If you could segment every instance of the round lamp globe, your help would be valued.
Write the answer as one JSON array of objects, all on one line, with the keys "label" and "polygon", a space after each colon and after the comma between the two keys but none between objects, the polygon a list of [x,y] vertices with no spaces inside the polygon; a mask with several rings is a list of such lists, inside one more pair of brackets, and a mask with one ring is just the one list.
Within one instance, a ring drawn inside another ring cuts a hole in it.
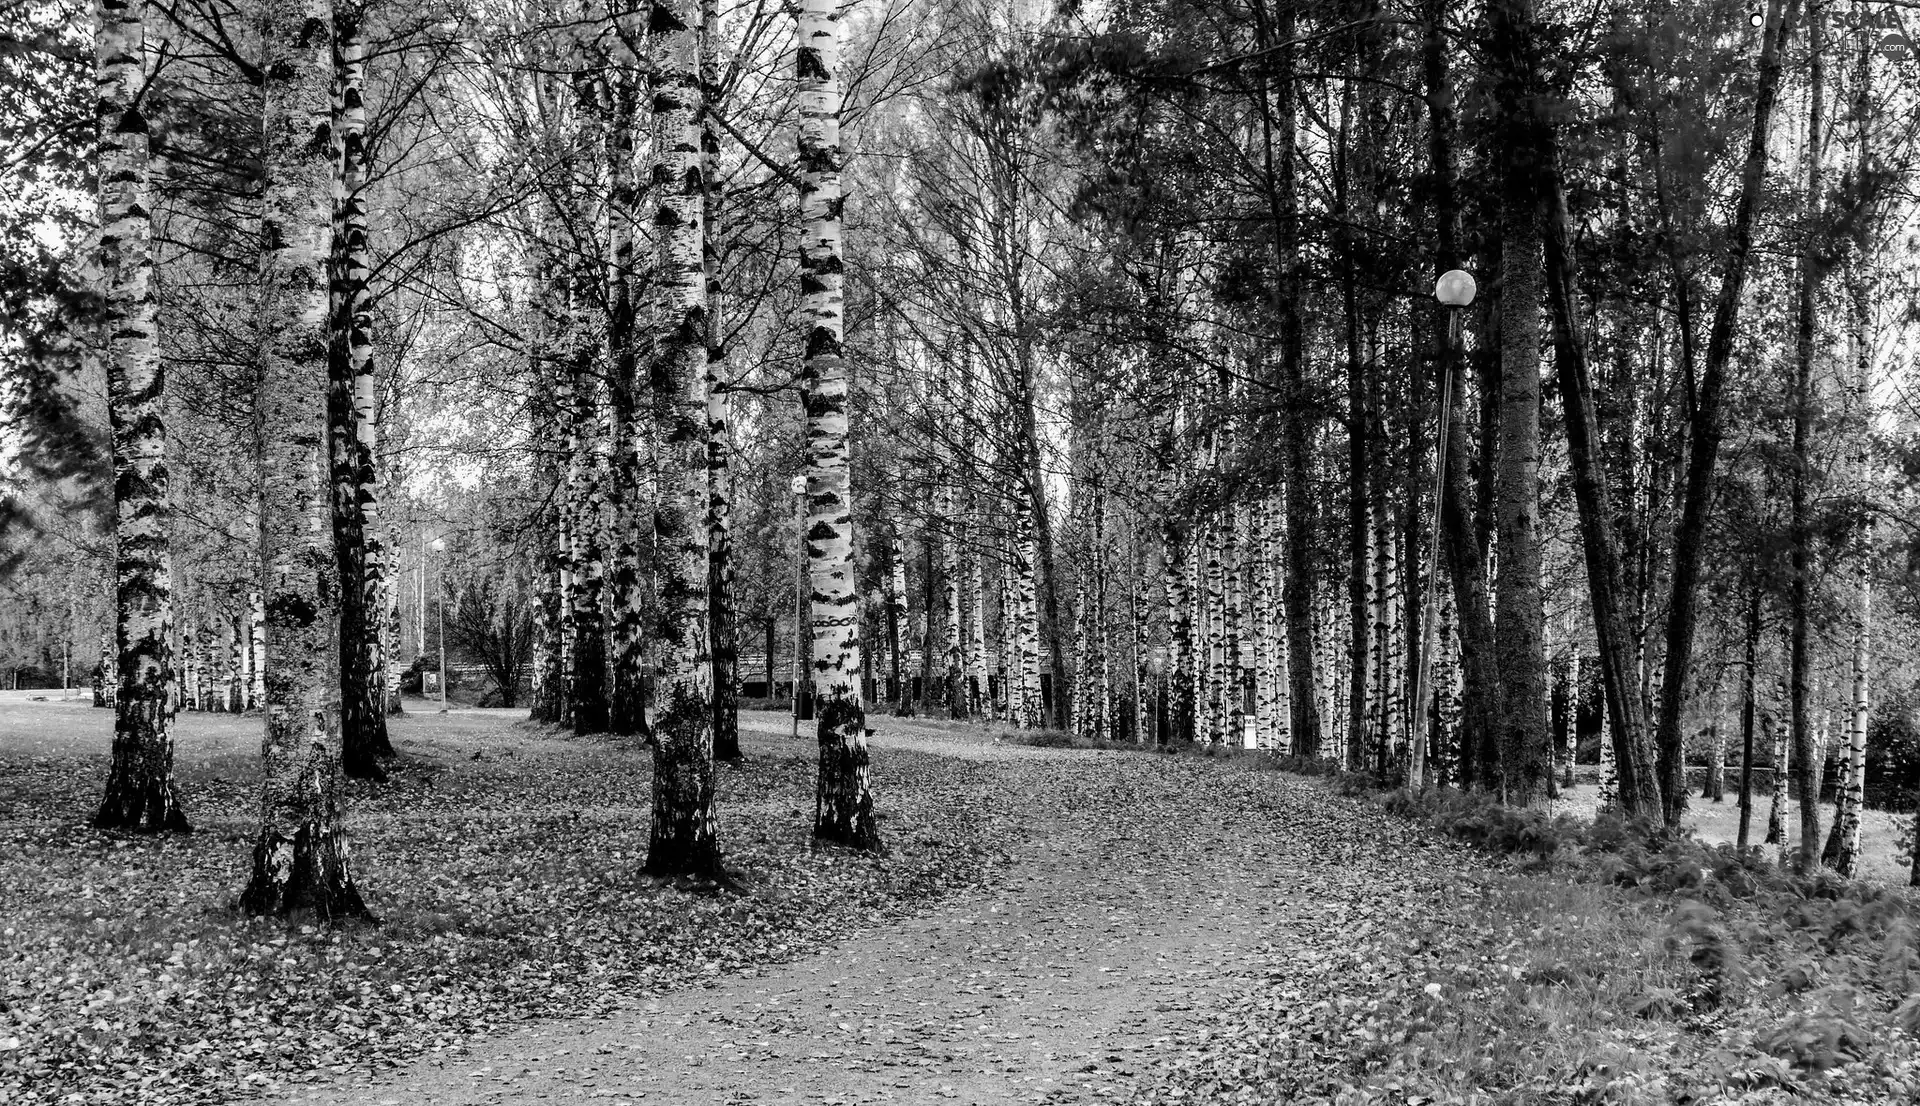
[{"label": "round lamp globe", "polygon": [[1441,275],[1436,282],[1434,292],[1437,301],[1447,307],[1465,307],[1471,304],[1476,294],[1476,284],[1472,276],[1464,270],[1454,269]]}]

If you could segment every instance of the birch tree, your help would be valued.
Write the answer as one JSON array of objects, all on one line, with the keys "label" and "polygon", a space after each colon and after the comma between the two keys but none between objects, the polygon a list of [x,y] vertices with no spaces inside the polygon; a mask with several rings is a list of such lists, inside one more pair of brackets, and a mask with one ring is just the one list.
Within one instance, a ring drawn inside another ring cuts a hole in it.
[{"label": "birch tree", "polygon": [[661,333],[652,375],[663,470],[661,497],[654,514],[661,614],[654,636],[661,651],[661,674],[653,732],[653,816],[646,871],[657,876],[722,876],[714,809],[714,678],[710,631],[710,420],[705,245],[706,195],[702,128],[703,90],[700,72],[701,8],[698,0],[656,0],[649,25],[656,44],[653,76],[655,228],[658,237]]},{"label": "birch tree", "polygon": [[370,256],[366,192],[368,177],[364,88],[366,64],[365,3],[343,0],[333,6],[335,25],[331,63],[334,96],[332,130],[340,152],[333,179],[331,248],[328,259],[330,305],[328,405],[332,530],[340,578],[340,658],[343,770],[351,776],[381,779],[386,776],[376,757],[394,753],[387,734],[382,650],[381,557],[375,469],[375,382],[371,333]]},{"label": "birch tree", "polygon": [[265,637],[264,792],[250,880],[240,898],[241,908],[252,914],[313,914],[332,921],[367,913],[354,880],[340,809],[339,573],[327,539],[331,537],[327,427],[329,325],[327,266],[332,166],[342,157],[330,97],[332,14],[328,0],[262,0],[263,186],[259,304],[261,345],[256,411],[261,468],[259,526]]},{"label": "birch tree", "polygon": [[100,226],[96,255],[101,293],[99,329],[106,359],[113,452],[116,570],[114,651],[117,677],[112,765],[95,823],[102,828],[171,832],[189,829],[173,777],[172,622],[169,480],[163,398],[165,374],[155,346],[149,126],[140,98],[147,87],[145,69],[146,29],[139,0],[95,0],[97,116],[101,134],[97,203]]},{"label": "birch tree", "polygon": [[843,349],[844,263],[840,81],[841,10],[834,0],[803,0],[799,7],[796,61],[801,116],[798,143],[801,170],[800,211],[802,222],[800,279],[805,337],[803,372],[808,450],[808,504],[807,555],[810,581],[811,665],[819,750],[814,837],[863,849],[878,849],[880,841],[873,813],[864,712],[860,696],[862,661],[852,550],[854,538],[849,477],[849,372]]}]

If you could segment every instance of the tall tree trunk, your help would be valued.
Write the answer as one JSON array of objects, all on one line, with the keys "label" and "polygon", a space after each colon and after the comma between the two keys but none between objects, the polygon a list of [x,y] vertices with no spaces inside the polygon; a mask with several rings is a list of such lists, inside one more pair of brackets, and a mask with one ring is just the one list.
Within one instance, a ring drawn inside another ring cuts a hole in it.
[{"label": "tall tree trunk", "polygon": [[1791,401],[1793,416],[1793,461],[1789,496],[1791,581],[1789,591],[1790,646],[1789,665],[1789,702],[1801,835],[1797,860],[1803,871],[1811,872],[1819,856],[1819,759],[1816,755],[1811,715],[1812,530],[1810,497],[1813,478],[1811,450],[1816,399],[1813,366],[1819,292],[1825,265],[1815,252],[1821,247],[1817,229],[1817,214],[1824,201],[1821,189],[1821,147],[1823,143],[1824,103],[1823,21],[1821,7],[1815,2],[1808,7],[1810,78],[1805,190],[1797,310],[1794,373]]},{"label": "tall tree trunk", "polygon": [[840,9],[832,0],[803,0],[798,13],[797,72],[802,115],[798,143],[801,177],[801,291],[806,333],[803,368],[807,424],[809,515],[807,550],[811,577],[812,657],[819,749],[814,837],[866,849],[879,849],[880,840],[872,810],[868,745],[860,689],[862,663],[854,575],[849,459],[849,374],[843,351],[844,259],[839,122],[843,95],[838,76],[841,44]]},{"label": "tall tree trunk", "polygon": [[1352,258],[1351,241],[1343,264],[1342,297],[1346,347],[1348,476],[1347,491],[1347,598],[1348,618],[1347,669],[1348,677],[1347,730],[1349,737],[1345,766],[1355,772],[1366,767],[1365,741],[1360,737],[1368,732],[1367,699],[1371,621],[1369,616],[1370,568],[1370,541],[1368,467],[1371,454],[1366,437],[1370,421],[1366,362],[1361,353],[1358,278]]},{"label": "tall tree trunk", "polygon": [[1309,476],[1312,451],[1312,419],[1307,399],[1306,364],[1302,302],[1304,285],[1296,178],[1298,92],[1295,77],[1297,10],[1293,3],[1276,4],[1270,28],[1262,21],[1261,46],[1274,49],[1273,95],[1259,97],[1265,139],[1277,277],[1272,304],[1279,319],[1281,395],[1285,399],[1280,437],[1285,478],[1286,524],[1286,571],[1282,599],[1286,614],[1291,708],[1290,730],[1294,754],[1320,757],[1323,740],[1314,637],[1315,569],[1315,495]]},{"label": "tall tree trunk", "polygon": [[646,871],[654,876],[720,876],[720,852],[714,820],[714,673],[710,651],[710,620],[708,332],[704,251],[703,103],[699,70],[700,7],[697,0],[656,0],[650,20],[656,66],[652,79],[655,125],[653,179],[655,188],[661,335],[652,369],[655,418],[662,447],[662,483],[654,530],[661,595],[660,616],[653,635],[661,651],[657,715],[653,727],[653,810]]},{"label": "tall tree trunk", "polygon": [[888,697],[896,714],[912,713],[908,707],[909,698],[903,677],[903,648],[904,634],[902,623],[907,614],[905,551],[897,520],[890,532],[887,548],[888,568],[885,586],[885,628],[888,666]]},{"label": "tall tree trunk", "polygon": [[569,468],[571,566],[573,571],[568,607],[570,638],[569,724],[577,734],[602,733],[609,729],[607,644],[606,499],[611,459],[608,427],[603,426],[605,380],[591,345],[582,338],[590,317],[589,307],[599,275],[579,263],[569,279],[568,302],[567,370],[572,374],[568,394],[571,402]]},{"label": "tall tree trunk", "polygon": [[1555,331],[1555,361],[1565,415],[1590,602],[1600,660],[1605,709],[1610,718],[1623,805],[1628,816],[1652,817],[1661,809],[1655,750],[1644,716],[1644,700],[1638,688],[1634,635],[1621,601],[1622,579],[1610,487],[1599,456],[1600,439],[1585,346],[1577,320],[1577,284],[1564,193],[1556,156],[1550,150],[1547,161],[1546,269]]},{"label": "tall tree trunk", "polygon": [[1495,634],[1500,672],[1499,755],[1505,801],[1527,807],[1544,799],[1552,762],[1543,713],[1546,692],[1538,487],[1540,447],[1539,304],[1543,276],[1539,179],[1543,148],[1539,82],[1536,71],[1539,44],[1531,0],[1495,0],[1489,5],[1490,63],[1496,75],[1495,98],[1505,140],[1501,208],[1501,369],[1499,454],[1496,488],[1498,557],[1495,590]]},{"label": "tall tree trunk", "polygon": [[1166,680],[1165,711],[1168,721],[1166,739],[1190,743],[1195,737],[1195,706],[1191,693],[1190,673],[1195,662],[1189,590],[1186,583],[1185,551],[1187,535],[1177,520],[1170,517],[1163,526],[1163,578],[1168,626],[1168,655],[1162,676]]},{"label": "tall tree trunk", "polygon": [[328,414],[333,546],[340,576],[340,647],[342,768],[349,777],[385,779],[377,757],[394,754],[387,733],[380,641],[378,538],[373,446],[374,380],[369,274],[371,269],[365,190],[369,173],[363,88],[365,68],[364,5],[352,2],[335,4],[332,68],[334,85],[333,128],[342,154],[335,166],[331,249],[328,256],[330,297]]},{"label": "tall tree trunk", "polygon": [[713,749],[716,760],[742,760],[738,724],[738,621],[733,585],[731,452],[725,372],[727,365],[720,244],[724,197],[718,174],[720,140],[714,114],[721,90],[720,41],[721,30],[718,0],[700,0],[702,27],[699,45],[699,74],[704,103],[701,136],[704,222],[703,257],[706,290],[707,362],[709,401],[707,428],[709,472],[709,574],[713,669],[714,721]]},{"label": "tall tree trunk", "polygon": [[646,281],[635,245],[635,229],[643,216],[635,154],[644,79],[628,38],[640,34],[641,13],[629,9],[616,17],[631,28],[613,37],[613,50],[600,95],[606,122],[604,138],[609,175],[607,198],[608,260],[605,292],[609,406],[608,567],[606,593],[607,729],[617,735],[647,734],[645,707],[647,593],[644,549],[652,527],[644,457],[651,454],[652,431],[644,414],[648,384],[642,377],[639,291]]},{"label": "tall tree trunk", "polygon": [[[1860,567],[1858,606],[1859,623],[1855,630],[1847,754],[1836,790],[1836,814],[1832,834],[1823,851],[1823,860],[1844,876],[1854,876],[1860,853],[1870,703],[1869,694],[1870,629],[1872,612],[1870,554]],[[1871,531],[1869,527],[1863,545],[1871,551]]]},{"label": "tall tree trunk", "polygon": [[1756,697],[1761,590],[1757,582],[1750,582],[1744,636],[1744,657],[1742,684],[1742,760],[1739,779],[1739,825],[1736,848],[1743,851],[1749,847],[1753,794],[1753,773],[1757,701]]},{"label": "tall tree trunk", "polygon": [[262,6],[263,152],[260,365],[256,412],[260,459],[260,557],[265,614],[264,793],[250,881],[240,897],[241,908],[252,915],[312,914],[331,920],[367,914],[351,872],[349,849],[340,816],[340,695],[337,561],[319,542],[329,531],[327,234],[332,163],[341,155],[330,121],[331,9],[327,0],[266,0]]},{"label": "tall tree trunk", "polygon": [[1779,844],[1784,858],[1788,843],[1785,819],[1789,793],[1791,745],[1789,729],[1780,727],[1772,709],[1763,707],[1760,716],[1761,729],[1770,742],[1773,764],[1771,783],[1771,800],[1765,844]]},{"label": "tall tree trunk", "polygon": [[156,346],[153,274],[149,128],[140,100],[147,87],[144,68],[145,32],[142,5],[121,0],[94,0],[96,104],[102,139],[97,204],[100,226],[97,260],[102,295],[99,328],[106,344],[109,414],[112,430],[115,518],[115,722],[111,765],[103,798],[94,820],[98,827],[152,831],[183,831],[189,829],[173,777],[171,684],[173,680],[169,473],[165,455],[164,370]]},{"label": "tall tree trunk", "polygon": [[1722,406],[1726,369],[1734,348],[1735,334],[1753,242],[1753,230],[1764,183],[1773,107],[1777,97],[1781,71],[1781,53],[1799,13],[1800,0],[1769,0],[1757,75],[1751,131],[1733,221],[1725,236],[1731,244],[1715,308],[1706,358],[1688,423],[1688,457],[1680,518],[1674,530],[1665,660],[1656,737],[1665,823],[1676,828],[1685,810],[1683,716],[1691,674],[1701,558],[1708,545],[1706,536],[1719,449],[1724,432]]}]

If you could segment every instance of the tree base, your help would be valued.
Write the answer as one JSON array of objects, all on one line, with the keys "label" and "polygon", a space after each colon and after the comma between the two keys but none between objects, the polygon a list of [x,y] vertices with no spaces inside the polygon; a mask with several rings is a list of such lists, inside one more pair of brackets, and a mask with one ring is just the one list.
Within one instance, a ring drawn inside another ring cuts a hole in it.
[{"label": "tree base", "polygon": [[290,838],[271,828],[265,829],[255,847],[252,876],[238,903],[246,914],[287,918],[311,916],[332,925],[349,919],[373,919],[357,889],[337,834],[311,824],[302,827]]},{"label": "tree base", "polygon": [[107,795],[92,821],[94,828],[150,834],[167,833],[193,833],[193,828],[185,817],[175,785],[169,782],[148,787],[116,786],[116,781],[110,779]]},{"label": "tree base", "polygon": [[864,713],[857,698],[828,695],[818,702],[818,768],[814,840],[869,852],[882,852],[869,786],[869,761]]},{"label": "tree base", "polygon": [[[342,755],[341,772],[348,777],[382,783],[387,782],[389,775],[379,761],[376,754],[368,750],[356,750]],[[388,756],[397,756],[390,752]]]}]

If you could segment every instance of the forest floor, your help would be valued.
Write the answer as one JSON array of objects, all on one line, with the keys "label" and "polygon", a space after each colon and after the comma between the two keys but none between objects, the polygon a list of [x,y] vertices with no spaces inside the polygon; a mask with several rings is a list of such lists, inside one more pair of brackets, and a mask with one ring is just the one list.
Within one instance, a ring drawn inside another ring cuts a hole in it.
[{"label": "forest floor", "polygon": [[173,842],[108,838],[83,825],[104,771],[108,717],[76,703],[0,703],[0,1102],[520,1103],[575,1099],[605,1103],[1164,1102],[1511,1103],[1773,1101],[1813,1088],[1835,1101],[1881,1101],[1800,1071],[1646,996],[1676,993],[1685,971],[1660,906],[1518,870],[1314,780],[1257,769],[1254,761],[1035,748],[1000,743],[979,728],[875,717],[874,790],[890,855],[880,861],[807,846],[812,742],[793,743],[781,714],[744,715],[745,765],[722,769],[719,825],[746,894],[701,897],[636,878],[647,831],[648,754],[632,743],[554,735],[498,710],[412,713],[393,724],[402,756],[388,785],[352,784],[349,814],[361,887],[384,924],[331,931],[240,919],[230,905],[246,875],[259,720],[183,715],[178,768],[197,835]]}]

